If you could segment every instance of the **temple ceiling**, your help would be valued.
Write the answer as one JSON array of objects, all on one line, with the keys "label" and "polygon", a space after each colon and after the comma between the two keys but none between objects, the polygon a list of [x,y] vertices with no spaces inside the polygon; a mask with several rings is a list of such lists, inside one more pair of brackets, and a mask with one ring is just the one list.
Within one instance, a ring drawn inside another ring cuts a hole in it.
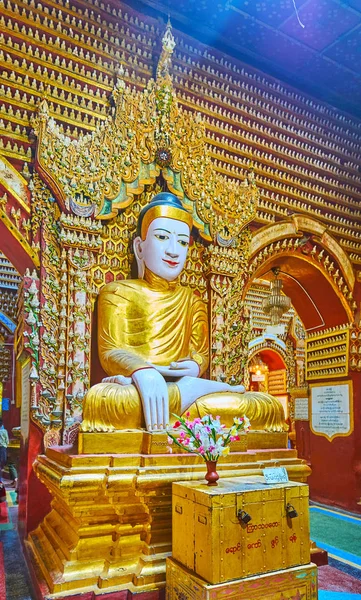
[{"label": "temple ceiling", "polygon": [[226,0],[222,2],[185,0],[176,3],[154,0],[142,0],[139,4],[146,10],[151,9],[164,17],[169,14],[176,27],[209,45],[224,51],[298,88],[357,116],[361,117],[361,55],[361,6],[358,0],[343,1],[339,0],[296,0],[297,14],[292,0],[267,0],[267,2],[242,0]]},{"label": "temple ceiling", "polygon": [[[244,54],[242,62],[216,49],[217,35],[207,38],[208,47],[202,43],[199,35],[173,17],[173,31],[176,43],[170,70],[179,107],[187,113],[199,113],[203,122],[208,155],[220,181],[243,184],[251,161],[256,185],[261,192],[253,225],[256,229],[278,222],[291,214],[311,216],[321,222],[338,242],[356,268],[361,265],[360,221],[359,199],[361,189],[359,163],[360,149],[360,124],[358,120],[291,88],[268,75],[265,64],[262,72],[252,68]],[[155,73],[161,51],[161,40],[165,30],[165,22],[146,14],[145,3],[128,5],[116,0],[106,5],[90,0],[75,9],[65,0],[59,0],[57,7],[50,1],[37,2],[34,14],[35,0],[25,0],[21,16],[16,2],[8,0],[0,16],[2,31],[1,35],[0,112],[0,233],[6,253],[14,248],[15,234],[17,247],[11,261],[22,274],[26,267],[39,266],[38,247],[31,236],[30,209],[30,193],[25,189],[33,168],[35,137],[31,131],[31,121],[42,100],[46,100],[50,117],[63,134],[77,140],[93,133],[107,120],[115,82],[121,66],[127,88],[144,90]],[[272,8],[280,18],[292,18],[290,0]],[[258,48],[256,31],[249,47],[253,53]],[[202,3],[194,6],[194,16],[205,10]],[[357,97],[344,86],[345,94],[358,102]],[[228,14],[232,10],[233,24],[239,13],[228,6]],[[126,190],[136,192],[136,180]],[[244,12],[247,5],[243,2],[236,6]],[[257,23],[266,11],[261,7]],[[260,5],[255,1],[247,10]],[[217,14],[223,8],[215,6]]]}]

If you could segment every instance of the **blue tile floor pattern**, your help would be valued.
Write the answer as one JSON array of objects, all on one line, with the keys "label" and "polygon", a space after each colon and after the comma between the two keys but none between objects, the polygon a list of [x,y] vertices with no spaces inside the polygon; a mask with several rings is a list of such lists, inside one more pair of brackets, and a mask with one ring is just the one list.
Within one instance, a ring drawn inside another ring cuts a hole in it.
[{"label": "blue tile floor pattern", "polygon": [[[318,546],[327,550],[329,554],[329,564],[334,567],[359,579],[361,578],[361,562],[359,557],[350,554],[332,545],[332,547],[323,540],[316,540]],[[328,514],[341,521],[349,522],[356,526],[360,526],[361,520],[359,516],[349,514],[322,506],[314,506],[310,506],[311,524],[312,524],[312,517],[314,513]],[[318,595],[318,600],[354,600],[361,599],[361,594],[342,592],[319,590]],[[313,539],[315,539],[315,535],[312,535]],[[311,526],[311,534],[312,532],[312,525]]]},{"label": "blue tile floor pattern", "polygon": [[311,539],[315,542],[317,546],[324,549],[328,552],[329,558],[334,558],[357,569],[361,570],[361,519],[359,515],[353,515],[340,510],[330,508],[318,505],[310,505],[310,527]]},{"label": "blue tile floor pattern", "polygon": [[353,594],[340,592],[336,592],[320,590],[318,593],[318,600],[356,600],[361,598],[361,594]]}]

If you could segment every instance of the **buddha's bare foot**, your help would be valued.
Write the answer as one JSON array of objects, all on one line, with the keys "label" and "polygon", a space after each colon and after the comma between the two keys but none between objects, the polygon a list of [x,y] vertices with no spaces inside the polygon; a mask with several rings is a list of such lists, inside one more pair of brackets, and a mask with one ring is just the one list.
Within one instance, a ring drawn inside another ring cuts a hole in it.
[{"label": "buddha's bare foot", "polygon": [[242,385],[229,385],[228,387],[230,391],[237,393],[239,393],[243,394],[245,391],[245,387]]},{"label": "buddha's bare foot", "polygon": [[120,385],[128,385],[132,384],[132,379],[131,377],[127,377],[120,375],[116,375],[118,376],[114,376],[106,377],[102,379],[102,383],[116,383]]}]

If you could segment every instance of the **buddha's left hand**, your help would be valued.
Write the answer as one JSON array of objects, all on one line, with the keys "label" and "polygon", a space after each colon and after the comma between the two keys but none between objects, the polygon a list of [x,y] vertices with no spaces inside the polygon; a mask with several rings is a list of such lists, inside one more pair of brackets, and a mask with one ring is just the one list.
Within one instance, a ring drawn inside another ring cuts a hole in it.
[{"label": "buddha's left hand", "polygon": [[165,377],[169,377],[176,378],[188,376],[191,377],[199,377],[199,365],[193,360],[186,359],[184,360],[180,360],[176,362],[172,362],[170,365],[160,366],[149,363],[149,365],[153,367]]}]

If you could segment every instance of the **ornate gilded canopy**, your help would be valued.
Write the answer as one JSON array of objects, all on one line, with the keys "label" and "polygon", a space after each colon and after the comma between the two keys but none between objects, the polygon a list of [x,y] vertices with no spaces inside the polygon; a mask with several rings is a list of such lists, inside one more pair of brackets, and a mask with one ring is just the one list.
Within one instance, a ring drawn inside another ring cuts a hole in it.
[{"label": "ornate gilded canopy", "polygon": [[198,114],[185,110],[178,105],[169,70],[175,43],[169,23],[162,41],[163,47],[158,66],[156,80],[150,80],[145,89],[139,90],[126,84],[122,78],[123,68],[119,68],[117,78],[112,95],[112,107],[106,120],[98,125],[93,133],[73,139],[63,134],[54,120],[49,115],[47,101],[43,100],[33,124],[35,133],[38,137],[36,160],[37,168],[66,212],[72,212],[80,216],[93,216],[98,219],[111,219],[117,212],[132,203],[133,196],[142,192],[145,185],[154,183],[157,177],[162,174],[170,190],[181,198],[193,217],[194,225],[207,240],[218,236],[225,241],[235,237],[255,216],[259,194],[251,171],[247,180],[241,183],[217,173],[208,153],[205,137],[205,128]]}]

